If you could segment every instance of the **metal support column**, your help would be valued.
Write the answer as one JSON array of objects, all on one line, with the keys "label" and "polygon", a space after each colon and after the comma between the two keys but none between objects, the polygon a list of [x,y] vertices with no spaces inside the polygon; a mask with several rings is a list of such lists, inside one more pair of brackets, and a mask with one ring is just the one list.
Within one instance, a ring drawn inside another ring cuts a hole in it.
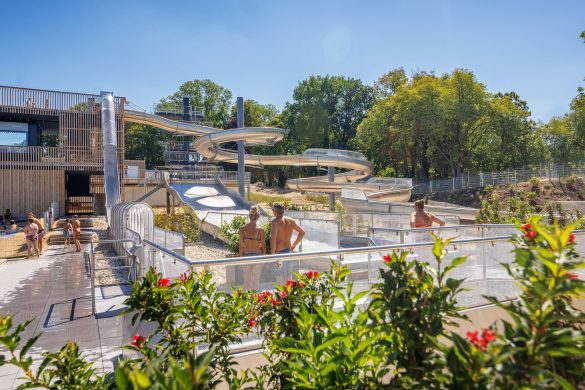
[{"label": "metal support column", "polygon": [[[190,104],[190,100],[189,96],[183,96],[183,112],[182,119],[185,121],[191,121]],[[183,136],[183,151],[185,152],[184,156],[185,160],[183,162],[189,164],[189,154],[191,138],[190,136]]]},{"label": "metal support column", "polygon": [[[238,140],[238,186],[239,192],[242,197],[245,197],[245,140]],[[237,128],[244,128],[244,102],[243,97],[237,97]]]},{"label": "metal support column", "polygon": [[[329,209],[330,211],[334,211],[335,205],[335,193],[330,192],[329,195]],[[334,182],[335,169],[333,166],[329,166],[328,169],[328,181],[330,182]]]}]

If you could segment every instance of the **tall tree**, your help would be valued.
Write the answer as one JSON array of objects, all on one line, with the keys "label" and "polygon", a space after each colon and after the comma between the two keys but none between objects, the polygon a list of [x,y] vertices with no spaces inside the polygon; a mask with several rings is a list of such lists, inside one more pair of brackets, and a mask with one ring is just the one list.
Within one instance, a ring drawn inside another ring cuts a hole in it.
[{"label": "tall tree", "polygon": [[289,120],[284,123],[287,127],[295,132],[299,140],[305,141],[307,146],[311,146],[328,148],[330,147],[343,149],[348,147],[350,141],[355,135],[357,127],[375,102],[375,95],[372,87],[364,85],[360,80],[338,76],[312,76],[300,82],[293,92],[293,102],[286,105],[284,117]]},{"label": "tall tree", "polygon": [[406,73],[402,67],[401,68],[397,68],[390,71],[378,78],[374,84],[374,88],[378,97],[383,98],[390,96],[396,93],[397,89],[401,86],[407,84],[408,80]]},{"label": "tall tree", "polygon": [[130,123],[125,126],[125,158],[132,160],[145,160],[146,169],[152,169],[157,166],[164,165],[164,158],[165,142],[169,139],[169,135],[154,127],[140,124]]},{"label": "tall tree", "polygon": [[[543,149],[543,144],[538,145],[535,126],[529,119],[530,113],[526,104],[516,93],[489,94],[484,85],[478,82],[472,72],[459,69],[439,77],[431,73],[422,72],[415,75],[391,94],[377,102],[363,122],[359,125],[354,144],[372,160],[379,171],[388,166],[394,168],[399,174],[419,178],[461,174],[464,169],[497,169],[521,165],[535,158]],[[540,147],[533,150],[534,145]]]},{"label": "tall tree", "polygon": [[[256,101],[251,99],[244,100],[244,123],[246,127],[259,127],[268,126],[279,113],[277,108],[271,104],[261,104]],[[233,104],[231,110],[231,116],[226,128],[233,128],[237,127],[237,105]]]},{"label": "tall tree", "polygon": [[166,98],[160,99],[160,107],[165,108],[171,108],[179,111],[182,110],[182,102],[183,96],[189,96],[191,101],[191,105],[197,107],[202,107],[204,110],[204,121],[210,122],[216,127],[223,128],[227,123],[230,117],[230,110],[232,102],[232,92],[228,89],[208,79],[202,80],[195,79],[184,83],[180,86],[178,91]]}]

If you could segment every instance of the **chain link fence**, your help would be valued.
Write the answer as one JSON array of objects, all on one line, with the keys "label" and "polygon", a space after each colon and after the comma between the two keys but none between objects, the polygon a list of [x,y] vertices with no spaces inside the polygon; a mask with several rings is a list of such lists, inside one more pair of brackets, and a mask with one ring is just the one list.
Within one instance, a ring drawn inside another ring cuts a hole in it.
[{"label": "chain link fence", "polygon": [[561,179],[572,175],[581,176],[585,176],[585,162],[581,162],[557,164],[559,163],[545,163],[511,170],[495,172],[468,172],[456,177],[444,179],[434,179],[423,181],[413,180],[413,194],[424,194],[436,192],[443,192],[454,191],[464,189],[478,189],[490,185],[494,186],[515,184],[528,181],[533,177],[541,179]]}]

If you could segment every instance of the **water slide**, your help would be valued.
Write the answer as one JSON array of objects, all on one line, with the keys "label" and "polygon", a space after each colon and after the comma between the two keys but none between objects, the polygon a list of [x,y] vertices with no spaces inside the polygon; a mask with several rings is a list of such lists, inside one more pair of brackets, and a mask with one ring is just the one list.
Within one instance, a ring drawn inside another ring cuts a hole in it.
[{"label": "water slide", "polygon": [[[284,165],[299,166],[335,167],[349,170],[334,175],[334,181],[330,183],[327,176],[321,176],[298,179],[291,179],[287,181],[287,186],[292,189],[320,192],[341,192],[342,188],[355,188],[374,193],[385,200],[400,201],[404,202],[410,198],[412,186],[406,183],[395,183],[355,182],[371,175],[372,171],[372,164],[360,153],[342,150],[318,149],[309,149],[302,154],[278,156],[247,154],[245,158],[246,165],[261,167],[266,166],[280,166]],[[279,128],[253,127],[225,130],[189,123],[175,121],[163,117],[134,110],[125,110],[124,121],[139,123],[154,126],[175,134],[200,137],[194,142],[195,150],[210,161],[238,163],[237,151],[224,149],[220,145],[239,140],[245,140],[247,145],[270,144],[281,141],[287,131]]]},{"label": "water slide", "polygon": [[[286,155],[282,156],[246,154],[245,161],[247,165],[260,167],[285,165],[298,166],[336,167],[349,170],[334,175],[334,182],[329,182],[328,175],[287,180],[287,186],[291,189],[330,193],[341,193],[341,203],[349,212],[370,212],[408,214],[412,211],[412,204],[406,203],[411,196],[412,184],[411,179],[381,178],[371,178],[364,182],[363,180],[372,174],[372,165],[361,153],[343,150],[321,149],[309,149],[300,155]],[[238,160],[237,151],[224,149],[220,146],[226,143],[244,139],[248,145],[269,144],[281,141],[287,131],[279,128],[253,127],[225,130],[189,123],[176,121],[137,110],[125,110],[124,120],[154,126],[178,135],[186,135],[200,137],[194,142],[195,150],[210,161],[227,162],[237,164]],[[464,220],[474,220],[479,210],[471,208],[431,204],[426,206],[427,210],[436,214],[457,216]],[[218,202],[233,202],[237,203],[237,199],[221,198]],[[219,194],[229,198],[233,198],[235,194]]]}]

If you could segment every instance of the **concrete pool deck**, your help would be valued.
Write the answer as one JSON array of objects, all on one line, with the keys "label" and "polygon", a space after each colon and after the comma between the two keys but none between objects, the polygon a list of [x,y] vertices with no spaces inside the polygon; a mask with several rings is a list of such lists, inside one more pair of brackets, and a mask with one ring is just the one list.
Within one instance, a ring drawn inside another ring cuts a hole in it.
[{"label": "concrete pool deck", "polygon": [[[43,351],[57,352],[68,340],[78,342],[83,358],[94,363],[97,373],[104,373],[112,370],[114,362],[121,353],[120,347],[128,343],[128,334],[124,335],[124,318],[115,315],[118,310],[112,310],[108,313],[108,309],[117,309],[122,299],[120,286],[113,286],[107,289],[96,290],[96,300],[97,312],[107,313],[96,316],[92,315],[91,294],[91,285],[88,270],[83,252],[65,252],[62,247],[50,246],[39,260],[9,260],[0,266],[0,275],[3,281],[0,285],[0,311],[3,315],[13,313],[15,325],[27,320],[33,320],[22,336],[26,339],[39,333],[43,333],[29,353],[38,366]],[[0,366],[0,390],[15,388],[22,382],[16,378],[23,376],[21,372],[11,365]]]}]

